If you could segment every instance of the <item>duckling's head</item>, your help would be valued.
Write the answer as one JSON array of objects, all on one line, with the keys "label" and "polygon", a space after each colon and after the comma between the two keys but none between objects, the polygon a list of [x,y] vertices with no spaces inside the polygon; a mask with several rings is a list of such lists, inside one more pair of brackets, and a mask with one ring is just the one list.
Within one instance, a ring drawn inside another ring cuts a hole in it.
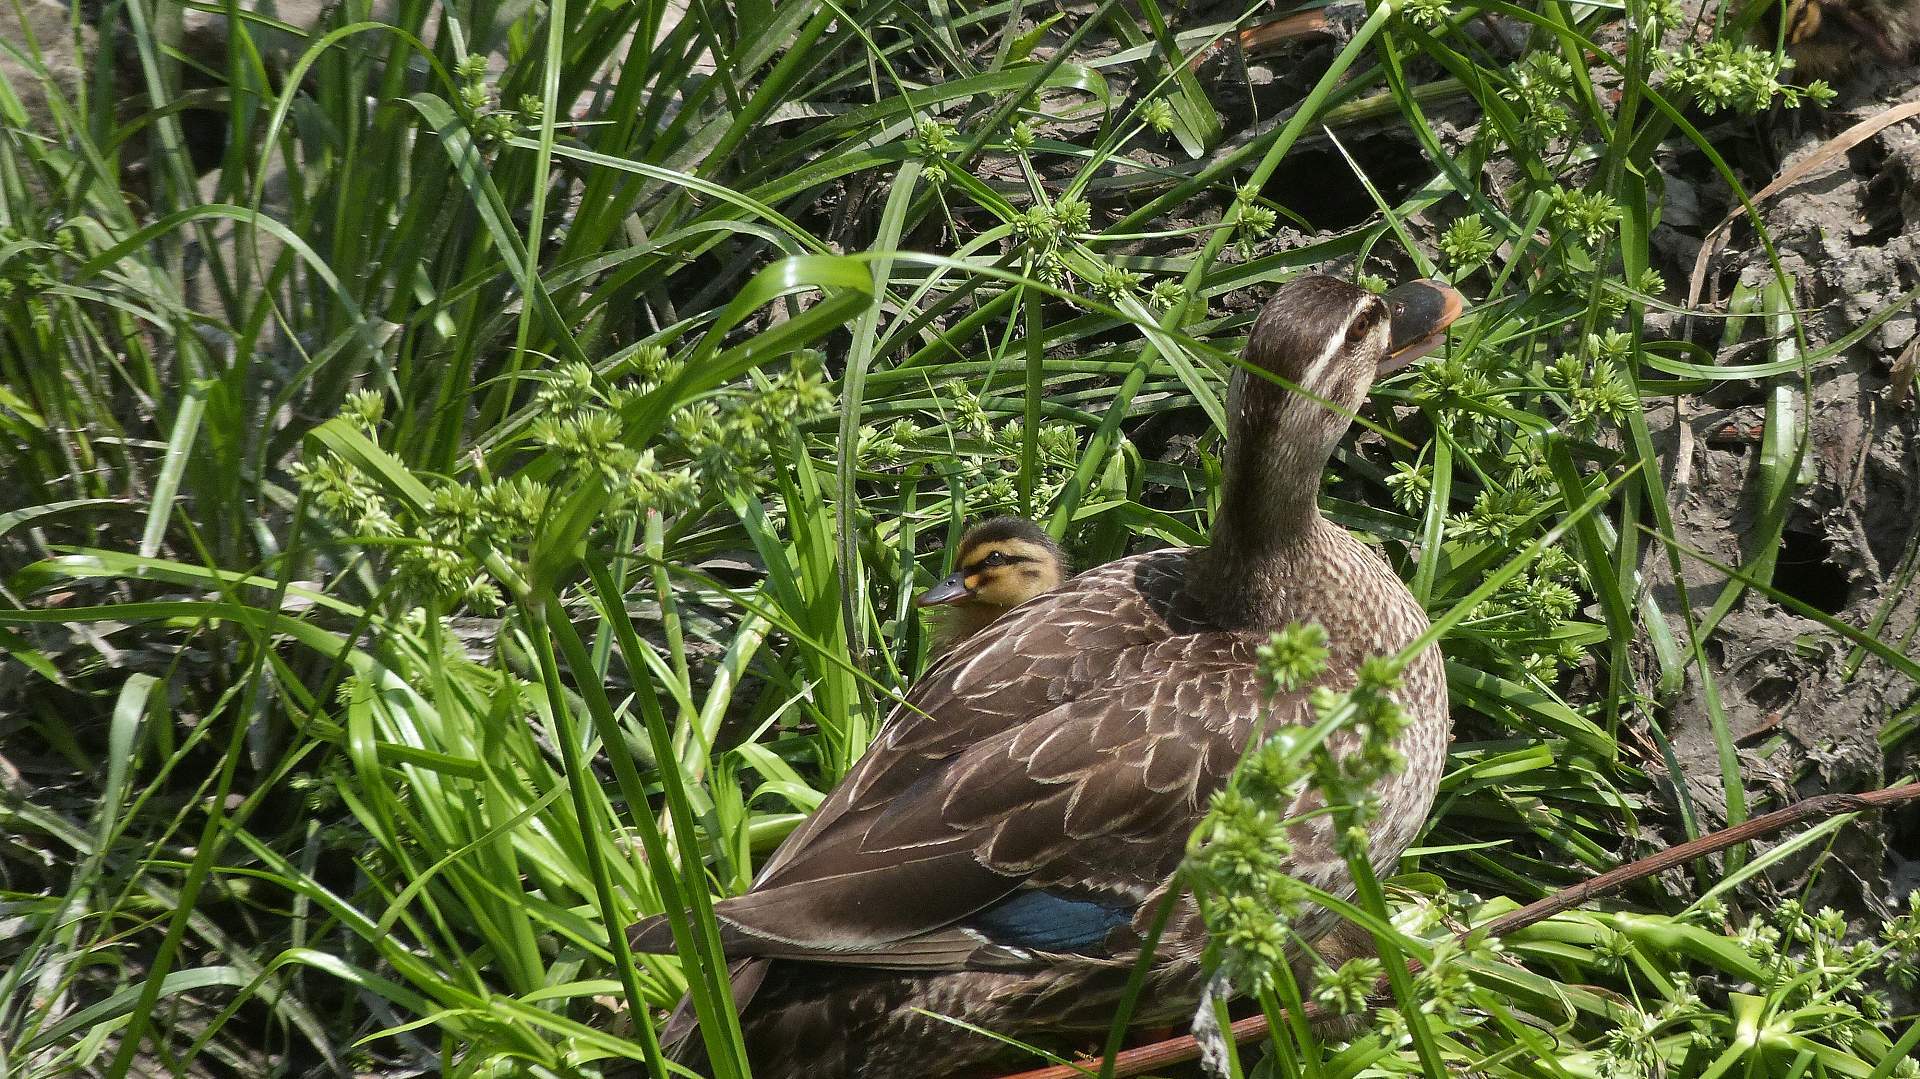
[{"label": "duckling's head", "polygon": [[1793,79],[1803,82],[1818,78],[1839,81],[1853,72],[1869,67],[1874,58],[1894,65],[1906,63],[1920,37],[1920,2],[1913,0],[1769,0],[1768,9],[1758,25],[1765,44],[1770,46],[1778,39],[1795,62]]},{"label": "duckling's head", "polygon": [[1041,528],[1030,521],[1010,516],[986,520],[966,530],[960,541],[952,574],[916,598],[920,607],[949,605],[986,616],[987,621],[1035,596],[1059,587],[1068,574],[1068,563],[1060,546]]}]

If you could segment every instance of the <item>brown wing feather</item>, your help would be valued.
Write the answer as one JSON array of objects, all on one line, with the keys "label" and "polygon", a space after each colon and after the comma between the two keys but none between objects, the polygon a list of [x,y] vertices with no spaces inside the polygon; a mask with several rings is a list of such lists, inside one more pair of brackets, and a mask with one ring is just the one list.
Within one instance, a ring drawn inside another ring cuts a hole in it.
[{"label": "brown wing feather", "polygon": [[[1140,902],[1171,870],[1209,795],[1225,781],[1257,716],[1268,707],[1254,681],[1250,636],[1208,628],[1182,611],[1185,552],[1160,552],[1110,563],[1018,608],[931,671],[891,718],[876,744],[808,822],[781,846],[752,892],[717,904],[731,954],[798,956],[912,967],[965,965],[985,942],[954,929],[956,923],[1024,886],[1062,885]],[[1274,702],[1283,716],[1299,702]]]}]

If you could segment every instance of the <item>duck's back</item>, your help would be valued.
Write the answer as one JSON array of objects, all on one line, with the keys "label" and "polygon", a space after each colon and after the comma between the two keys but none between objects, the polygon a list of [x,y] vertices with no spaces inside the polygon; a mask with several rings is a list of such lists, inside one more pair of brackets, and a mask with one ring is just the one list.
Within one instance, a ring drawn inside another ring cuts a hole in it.
[{"label": "duck's back", "polygon": [[[1265,706],[1253,668],[1252,635],[1207,626],[1183,598],[1189,551],[1176,550],[1131,557],[1098,567],[1011,611],[932,668],[888,720],[875,744],[808,822],[775,853],[751,894],[727,902],[723,913],[792,940],[803,922],[811,942],[828,942],[838,957],[861,951],[868,962],[905,962],[892,946],[903,938],[961,925],[967,917],[1020,889],[1065,882],[1112,900],[1115,925],[1177,864],[1182,838],[1236,763],[1252,720]],[[979,941],[951,933],[941,938],[970,953]],[[945,955],[939,961],[975,966],[989,956]],[[914,962],[933,962],[922,939]],[[998,939],[1019,949],[1032,941]]]},{"label": "duck's back", "polygon": [[[1340,689],[1365,655],[1396,652],[1426,627],[1418,606],[1383,561],[1335,528],[1341,560],[1334,575],[1273,608],[1224,619],[1189,578],[1214,569],[1203,550],[1162,551],[1108,562],[1015,609],[934,666],[892,715],[877,741],[809,821],[778,849],[751,892],[717,905],[729,954],[773,960],[772,974],[743,1017],[757,1059],[813,1026],[838,1041],[833,1060],[888,1063],[798,1063],[794,1075],[879,1075],[903,1067],[898,1042],[919,1046],[922,1075],[965,1060],[978,1036],[915,1016],[915,1008],[949,1012],[1011,1035],[1103,1024],[1109,999],[1093,983],[1117,989],[1210,797],[1225,783],[1256,727],[1309,722],[1305,690],[1269,699],[1259,681],[1255,650],[1279,624],[1311,617],[1328,629],[1332,653],[1325,683]],[[1405,747],[1410,767],[1385,793],[1402,817],[1375,838],[1376,862],[1384,868],[1410,843],[1430,802],[1444,746],[1444,693],[1437,656],[1430,652],[1410,665],[1406,680],[1417,733]],[[1197,993],[1200,926],[1185,904],[1163,944],[1158,1012],[1177,1015]],[[1342,892],[1345,874],[1321,819],[1295,834],[1299,875],[1318,886]],[[1326,603],[1322,592],[1366,602],[1369,613]],[[1065,1014],[1077,992],[1084,1017]],[[1060,1008],[1036,1007],[1037,996],[1055,998]],[[1312,796],[1279,812],[1305,812]]]}]

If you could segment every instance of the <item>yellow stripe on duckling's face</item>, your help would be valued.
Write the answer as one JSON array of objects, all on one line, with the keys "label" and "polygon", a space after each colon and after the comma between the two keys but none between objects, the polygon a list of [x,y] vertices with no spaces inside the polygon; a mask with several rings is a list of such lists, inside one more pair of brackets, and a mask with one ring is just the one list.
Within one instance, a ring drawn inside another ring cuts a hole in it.
[{"label": "yellow stripe on duckling's face", "polygon": [[1064,579],[1064,569],[1053,552],[1037,544],[1016,537],[981,542],[963,549],[958,562],[968,593],[967,602],[1010,608],[1059,586]]},{"label": "yellow stripe on duckling's face", "polygon": [[1785,0],[1782,6],[1782,22],[1785,42],[1790,45],[1799,45],[1819,33],[1822,21],[1822,10],[1819,0]]}]

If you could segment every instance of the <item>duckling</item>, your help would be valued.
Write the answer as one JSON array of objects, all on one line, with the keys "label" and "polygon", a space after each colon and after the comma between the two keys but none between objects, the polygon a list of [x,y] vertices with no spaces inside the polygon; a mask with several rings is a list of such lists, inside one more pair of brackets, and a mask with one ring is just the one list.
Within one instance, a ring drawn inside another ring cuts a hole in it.
[{"label": "duckling", "polygon": [[1004,516],[983,521],[969,528],[960,539],[953,573],[917,597],[916,604],[922,608],[944,607],[946,616],[939,620],[935,651],[944,652],[972,636],[1023,602],[1060,586],[1072,572],[1061,546],[1041,527],[1023,518]]},{"label": "duckling", "polygon": [[1920,3],[1915,0],[1780,0],[1761,22],[1763,36],[1769,45],[1779,39],[1795,62],[1794,77],[1798,80],[1824,79],[1837,81],[1857,69],[1872,56],[1892,65],[1909,63],[1916,43],[1920,43]]},{"label": "duckling", "polygon": [[[751,1065],[759,1079],[868,1079],[904,1075],[937,1079],[978,1073],[1004,1052],[1000,1043],[926,1014],[950,1016],[1018,1040],[1104,1031],[1211,797],[1226,783],[1256,729],[1313,723],[1312,692],[1350,687],[1365,659],[1406,649],[1428,628],[1423,609],[1382,557],[1318,512],[1319,477],[1377,374],[1432,344],[1462,306],[1451,288],[1419,281],[1383,298],[1340,280],[1309,275],[1285,283],[1259,313],[1229,390],[1225,485],[1207,547],[1139,553],[1087,571],[1024,603],[957,645],[915,684],[866,755],[770,859],[749,892],[714,904]],[[1439,784],[1449,729],[1442,656],[1432,644],[1406,660],[1396,698],[1411,720],[1396,746],[1406,767],[1383,782],[1369,846],[1377,871],[1391,867],[1420,831]],[[1136,1021],[1159,1024],[1191,1016],[1205,984],[1205,927],[1190,896],[1177,897],[1151,964]],[[1278,627],[1317,622],[1329,637],[1327,666],[1311,684],[1271,697],[1261,683],[1256,650]],[[1343,895],[1353,887],[1315,793],[1273,811],[1298,823],[1291,870],[1306,883]],[[674,946],[663,916],[633,927],[637,950],[664,953]],[[1305,940],[1324,935],[1337,918],[1320,910],[1297,923]],[[698,1037],[674,1047],[683,1064],[704,1060]]]}]

